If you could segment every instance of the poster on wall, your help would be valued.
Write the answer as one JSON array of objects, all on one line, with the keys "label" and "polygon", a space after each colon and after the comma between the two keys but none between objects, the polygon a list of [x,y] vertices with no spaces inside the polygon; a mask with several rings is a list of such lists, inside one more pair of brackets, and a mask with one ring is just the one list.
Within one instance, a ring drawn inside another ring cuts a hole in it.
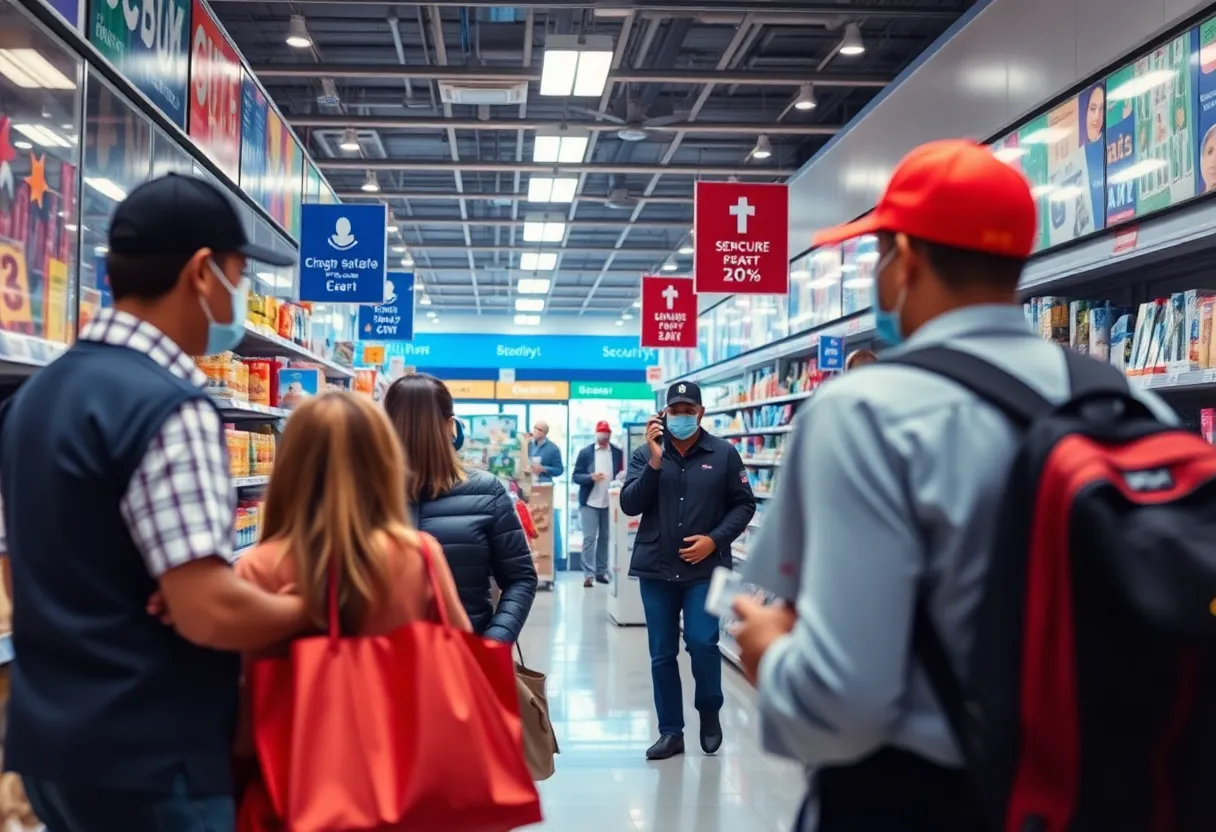
[{"label": "poster on wall", "polygon": [[190,15],[189,0],[168,0],[140,5],[118,0],[92,0],[88,35],[91,43],[166,115],[180,127],[185,128],[187,121],[188,71],[188,46]]},{"label": "poster on wall", "polygon": [[1066,101],[1047,114],[1047,131],[1050,142],[1047,147],[1047,183],[1045,195],[1046,245],[1053,246],[1070,241],[1104,227],[1103,192],[1104,188],[1105,106],[1104,88],[1099,84]]},{"label": "poster on wall", "polygon": [[1199,76],[1198,29],[1192,29],[1109,76],[1106,81],[1107,111],[1107,224],[1157,211],[1193,196],[1203,186],[1196,176],[1196,132],[1195,103]]},{"label": "poster on wall", "polygon": [[267,129],[269,108],[264,95],[250,74],[243,74],[242,83],[240,163],[240,186],[257,204],[267,207],[268,147]]},{"label": "poster on wall", "polygon": [[1197,192],[1202,193],[1216,191],[1216,18],[1212,18],[1199,26],[1199,44],[1200,56],[1197,82],[1198,90],[1198,109],[1197,116],[1199,140],[1197,144],[1199,178],[1197,182]]},{"label": "poster on wall", "polygon": [[301,209],[304,171],[304,154],[290,129],[284,129],[286,168],[288,179],[287,197],[283,225],[293,239],[299,240],[301,232]]},{"label": "poster on wall", "polygon": [[1048,115],[1042,115],[1030,121],[1016,132],[1016,142],[1012,145],[1017,147],[1017,165],[1029,182],[1036,205],[1038,219],[1034,251],[1040,251],[1048,245],[1049,231],[1050,204],[1047,198],[1051,190],[1048,156],[1048,146],[1052,137],[1048,124]]},{"label": "poster on wall", "polygon": [[200,0],[193,0],[191,46],[189,115],[189,136],[226,172],[236,180],[240,174],[242,102],[242,71],[237,52],[208,9]]}]

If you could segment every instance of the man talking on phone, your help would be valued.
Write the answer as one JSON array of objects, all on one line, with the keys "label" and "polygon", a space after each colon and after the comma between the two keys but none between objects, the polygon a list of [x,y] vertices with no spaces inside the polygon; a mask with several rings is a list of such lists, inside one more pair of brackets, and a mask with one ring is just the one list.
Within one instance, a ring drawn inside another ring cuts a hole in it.
[{"label": "man talking on phone", "polygon": [[732,567],[731,545],[745,530],[755,513],[755,500],[741,458],[733,445],[702,430],[703,408],[700,387],[690,382],[678,382],[669,388],[664,412],[647,421],[647,444],[633,452],[619,502],[626,515],[641,517],[632,555],[630,576],[638,577],[648,633],[654,695],[660,738],[646,753],[647,759],[660,760],[684,753],[684,719],[682,690],[678,661],[681,612],[684,625],[684,640],[691,659],[702,749],[707,755],[717,752],[723,739],[719,713],[723,704],[718,619],[705,610],[711,574],[717,566]]}]

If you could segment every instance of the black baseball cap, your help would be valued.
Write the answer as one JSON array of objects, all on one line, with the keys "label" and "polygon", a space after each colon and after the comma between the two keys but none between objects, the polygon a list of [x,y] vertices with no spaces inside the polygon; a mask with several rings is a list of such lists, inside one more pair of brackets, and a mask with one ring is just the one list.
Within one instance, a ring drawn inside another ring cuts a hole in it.
[{"label": "black baseball cap", "polygon": [[702,394],[699,386],[691,382],[677,382],[668,389],[667,396],[667,406],[679,403],[689,403],[698,406],[702,406]]},{"label": "black baseball cap", "polygon": [[109,233],[109,248],[114,253],[131,256],[191,255],[205,247],[220,253],[237,253],[253,260],[275,266],[291,266],[297,259],[292,255],[252,243],[239,213],[229,196],[216,186],[198,177],[171,173],[139,185],[118,206],[111,221]]}]

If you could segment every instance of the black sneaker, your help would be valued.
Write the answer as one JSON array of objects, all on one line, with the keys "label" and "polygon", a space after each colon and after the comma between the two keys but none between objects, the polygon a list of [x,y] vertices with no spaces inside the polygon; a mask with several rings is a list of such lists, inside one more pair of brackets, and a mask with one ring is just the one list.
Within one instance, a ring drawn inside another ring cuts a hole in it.
[{"label": "black sneaker", "polygon": [[658,741],[647,750],[646,755],[647,760],[665,760],[685,752],[683,736],[666,734],[660,737]]},{"label": "black sneaker", "polygon": [[584,579],[584,588],[591,588],[594,586],[592,578],[588,577]]},{"label": "black sneaker", "polygon": [[712,713],[702,713],[700,720],[700,740],[703,751],[707,754],[715,754],[721,747],[723,740],[723,735],[719,715],[716,711]]},{"label": "black sneaker", "polygon": [[595,578],[596,582],[607,585],[610,584],[610,580],[608,576],[602,575]]}]

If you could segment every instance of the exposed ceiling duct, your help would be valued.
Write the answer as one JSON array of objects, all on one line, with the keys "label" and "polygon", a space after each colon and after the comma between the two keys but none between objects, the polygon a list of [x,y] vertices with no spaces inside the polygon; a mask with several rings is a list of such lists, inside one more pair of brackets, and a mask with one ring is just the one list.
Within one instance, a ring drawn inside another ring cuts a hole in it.
[{"label": "exposed ceiling duct", "polygon": [[569,163],[541,164],[522,162],[482,162],[466,161],[440,162],[401,158],[397,159],[354,160],[329,159],[317,160],[317,167],[327,170],[508,173],[515,172],[549,175],[556,173],[578,173],[640,175],[677,175],[711,177],[728,177],[776,179],[792,176],[797,170],[769,168],[757,165],[753,167],[731,166],[602,164],[598,163]]},{"label": "exposed ceiling duct", "polygon": [[[576,128],[582,130],[616,132],[619,128],[617,123],[572,121],[558,122],[535,119],[522,119],[495,117],[484,119],[451,119],[407,116],[395,117],[317,115],[289,116],[289,123],[296,128],[340,130],[351,128],[363,130],[444,130],[449,129],[481,131],[503,130],[553,131],[565,128]],[[752,135],[762,132],[772,136],[780,135],[799,136],[832,136],[841,129],[841,125],[827,124],[768,123],[760,124],[693,122],[673,124],[653,123],[646,126],[646,131],[669,133],[680,131],[697,134],[719,134]]]}]

